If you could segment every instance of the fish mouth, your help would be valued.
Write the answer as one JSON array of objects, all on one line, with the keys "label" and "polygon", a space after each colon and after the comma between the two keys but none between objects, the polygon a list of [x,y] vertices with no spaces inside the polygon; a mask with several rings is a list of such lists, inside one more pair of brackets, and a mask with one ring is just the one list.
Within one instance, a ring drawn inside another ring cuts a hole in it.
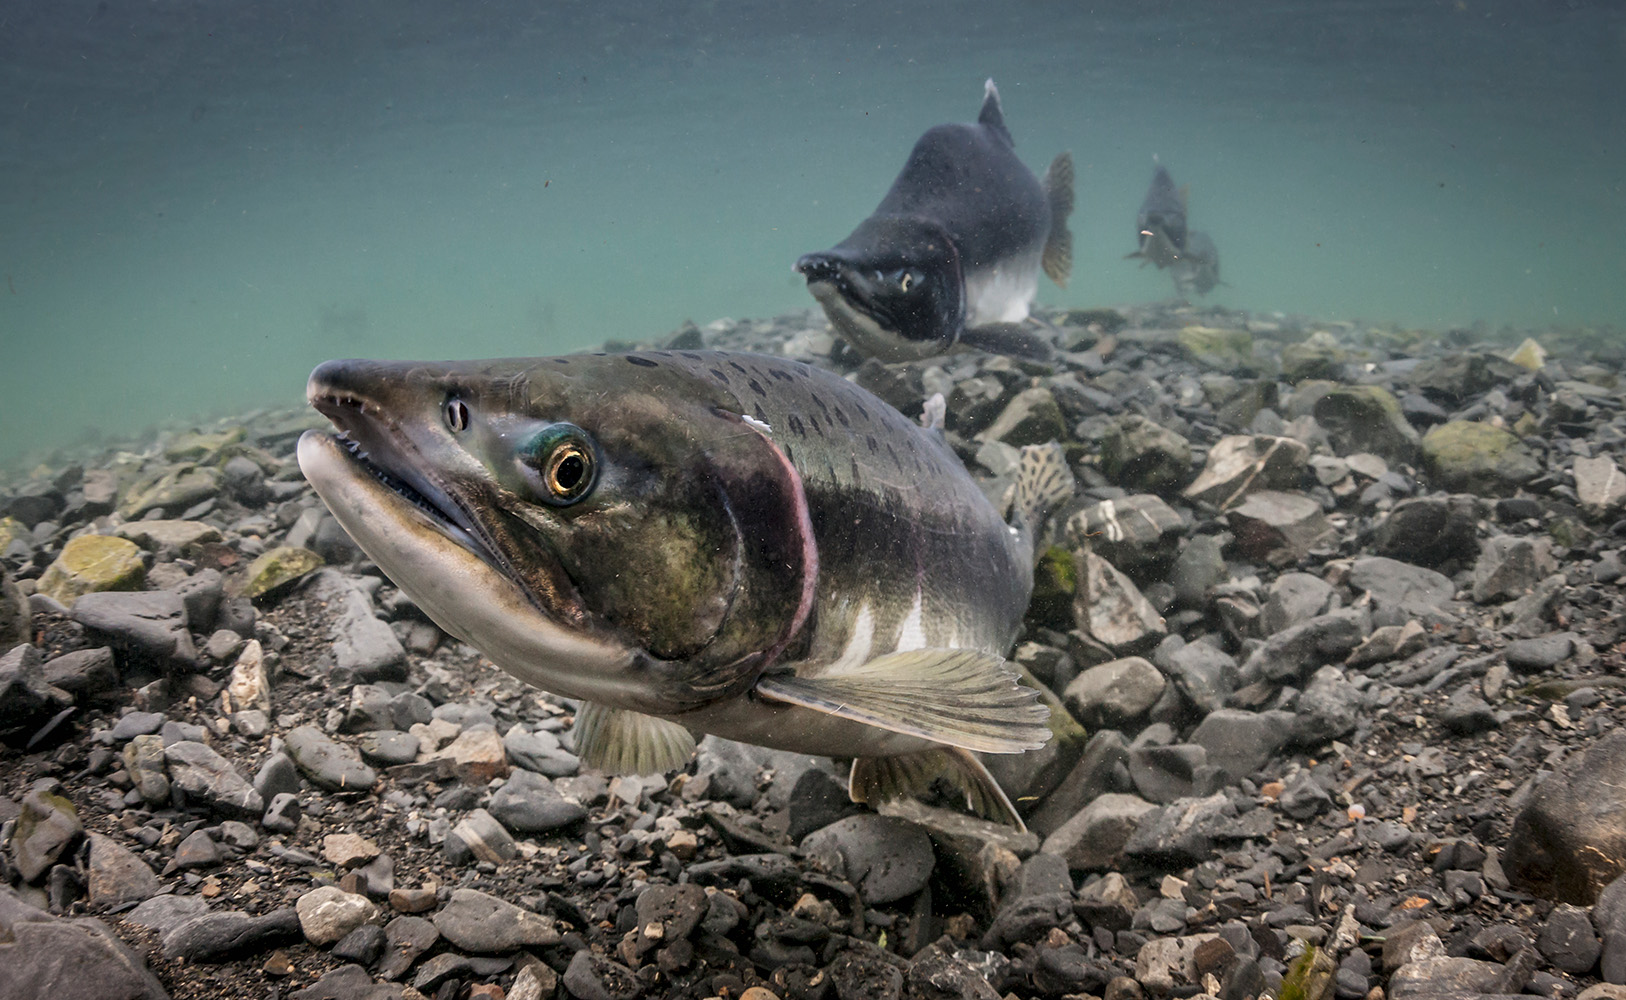
[{"label": "fish mouth", "polygon": [[430,465],[407,454],[411,448],[392,421],[376,404],[357,396],[324,387],[313,376],[307,394],[309,404],[333,423],[337,431],[330,438],[342,449],[354,469],[366,475],[412,508],[443,535],[500,571],[509,569],[487,542],[467,508],[453,493],[426,471]]}]

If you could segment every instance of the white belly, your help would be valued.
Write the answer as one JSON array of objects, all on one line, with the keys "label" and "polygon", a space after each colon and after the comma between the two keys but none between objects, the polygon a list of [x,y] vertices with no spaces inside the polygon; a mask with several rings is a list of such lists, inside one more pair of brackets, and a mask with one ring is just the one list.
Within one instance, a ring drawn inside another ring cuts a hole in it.
[{"label": "white belly", "polygon": [[1035,253],[1005,261],[994,267],[968,273],[966,279],[967,328],[992,323],[1020,323],[1028,317],[1030,306],[1037,292],[1041,254]]}]

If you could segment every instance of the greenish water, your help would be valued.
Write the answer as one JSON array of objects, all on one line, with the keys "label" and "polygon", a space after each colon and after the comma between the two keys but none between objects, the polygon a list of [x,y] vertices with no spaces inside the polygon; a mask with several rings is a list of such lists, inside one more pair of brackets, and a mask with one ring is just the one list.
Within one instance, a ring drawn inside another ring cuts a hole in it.
[{"label": "greenish water", "polygon": [[119,3],[12,3],[0,20],[0,389],[6,400],[0,462],[96,434],[124,435],[154,422],[299,400],[308,369],[326,357],[532,355],[663,333],[687,319],[773,315],[813,305],[790,266],[800,253],[833,245],[875,206],[919,132],[938,122],[974,118],[985,76],[998,81],[1019,154],[1038,172],[1062,148],[1078,161],[1074,278],[1066,290],[1043,285],[1041,302],[1082,307],[1170,297],[1168,276],[1123,260],[1155,153],[1191,191],[1191,224],[1216,239],[1226,282],[1208,301],[1254,309],[1415,325],[1626,326],[1626,13],[1617,3],[1310,3],[758,4]]}]

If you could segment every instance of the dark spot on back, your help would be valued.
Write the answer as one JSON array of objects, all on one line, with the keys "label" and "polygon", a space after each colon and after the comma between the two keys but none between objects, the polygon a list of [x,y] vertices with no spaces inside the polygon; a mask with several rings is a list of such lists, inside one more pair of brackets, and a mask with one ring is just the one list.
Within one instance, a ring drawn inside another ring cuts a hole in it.
[{"label": "dark spot on back", "polygon": [[780,369],[775,368],[770,371],[770,374],[775,378],[784,381],[793,381],[792,376]]},{"label": "dark spot on back", "polygon": [[626,360],[630,363],[643,367],[649,367],[651,368],[659,366],[658,362],[648,359],[632,355],[627,355]]},{"label": "dark spot on back", "polygon": [[813,403],[818,406],[821,411],[828,416],[829,410],[820,396],[816,393],[809,393],[810,397]]},{"label": "dark spot on back", "polygon": [[751,389],[760,396],[766,396],[766,392],[760,383],[755,379],[750,379],[748,383]]},{"label": "dark spot on back", "polygon": [[557,364],[563,365],[567,365],[571,362],[566,358],[553,358],[552,361]]},{"label": "dark spot on back", "polygon": [[766,425],[768,422],[766,415],[759,404],[754,407],[754,416],[757,420]]},{"label": "dark spot on back", "polygon": [[695,361],[700,361],[704,359],[701,355],[690,352],[681,352],[681,356],[687,359]]},{"label": "dark spot on back", "polygon": [[728,376],[723,371],[713,368],[709,370],[710,374],[725,384],[728,383]]},{"label": "dark spot on back", "polygon": [[866,435],[866,441],[868,449],[871,453],[876,453],[878,450],[878,446],[875,438],[871,435]]},{"label": "dark spot on back", "polygon": [[788,420],[789,425],[793,433],[799,437],[805,437],[805,428],[800,418],[795,414],[790,414]]},{"label": "dark spot on back", "polygon": [[835,418],[841,423],[843,427],[850,427],[848,419],[840,407],[839,406],[834,409]]},{"label": "dark spot on back", "polygon": [[749,375],[747,369],[742,366],[737,362],[732,360],[728,362],[729,366],[740,372],[738,373]]}]

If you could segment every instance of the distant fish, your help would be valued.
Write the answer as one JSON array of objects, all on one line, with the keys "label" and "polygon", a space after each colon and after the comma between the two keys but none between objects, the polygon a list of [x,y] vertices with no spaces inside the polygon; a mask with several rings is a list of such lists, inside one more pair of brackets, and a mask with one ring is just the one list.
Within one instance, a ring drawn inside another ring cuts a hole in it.
[{"label": "distant fish", "polygon": [[434,621],[528,683],[582,702],[573,733],[587,763],[610,770],[660,772],[685,765],[700,732],[797,752],[853,758],[850,794],[867,803],[922,791],[938,775],[952,780],[977,812],[1021,826],[1010,802],[972,752],[1017,753],[1046,743],[1048,712],[1003,659],[1020,626],[1032,590],[1035,536],[1049,508],[1071,494],[1073,478],[1055,444],[1024,449],[1009,524],[995,511],[937,429],[919,426],[853,383],[807,364],[747,354],[651,351],[629,354],[457,363],[332,361],[312,373],[306,394],[340,433],[306,432],[297,449],[301,470],[350,536]]},{"label": "distant fish", "polygon": [[1210,237],[1204,232],[1192,230],[1188,236],[1185,250],[1174,264],[1171,273],[1178,292],[1183,296],[1189,296],[1194,293],[1205,295],[1221,283],[1219,276],[1219,259],[1217,248]]},{"label": "distant fish", "polygon": [[933,126],[917,141],[903,169],[873,214],[832,250],[804,255],[795,265],[837,332],[862,354],[888,361],[919,359],[943,353],[960,346],[1021,356],[1046,357],[1052,352],[1045,341],[1021,325],[1028,318],[1041,270],[1063,287],[1072,267],[1072,240],[1066,223],[1074,204],[1071,154],[1058,154],[1041,182],[1016,156],[1003,116],[998,90],[990,78],[977,123]]},{"label": "distant fish", "polygon": [[1160,269],[1172,266],[1187,249],[1186,193],[1176,189],[1173,180],[1165,167],[1158,163],[1136,221],[1138,248],[1126,257],[1153,263]]}]

